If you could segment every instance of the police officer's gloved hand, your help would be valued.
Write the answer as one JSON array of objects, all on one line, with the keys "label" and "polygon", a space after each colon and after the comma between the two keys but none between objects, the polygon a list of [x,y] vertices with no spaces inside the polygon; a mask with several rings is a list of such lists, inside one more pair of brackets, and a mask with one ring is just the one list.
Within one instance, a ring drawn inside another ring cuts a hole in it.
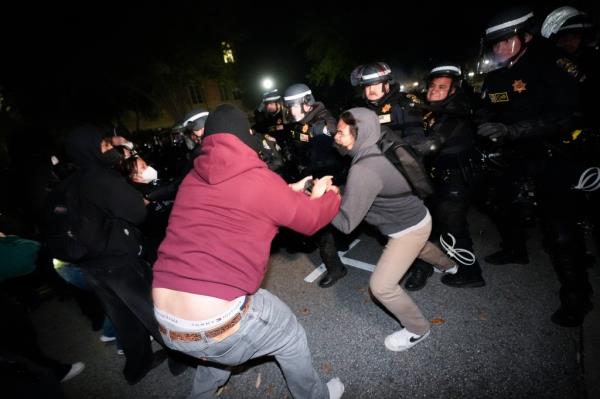
[{"label": "police officer's gloved hand", "polygon": [[500,123],[484,123],[479,126],[477,130],[477,134],[490,140],[495,142],[504,140],[512,138],[512,132],[510,126]]}]

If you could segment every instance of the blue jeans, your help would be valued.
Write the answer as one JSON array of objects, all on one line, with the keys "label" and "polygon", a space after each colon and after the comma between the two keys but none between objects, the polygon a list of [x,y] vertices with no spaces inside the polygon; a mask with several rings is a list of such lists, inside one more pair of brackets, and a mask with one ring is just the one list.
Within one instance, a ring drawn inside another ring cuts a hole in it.
[{"label": "blue jeans", "polygon": [[[283,372],[289,390],[294,398],[311,399],[329,399],[329,392],[312,365],[312,360],[305,332],[288,306],[267,290],[260,289],[254,295],[249,309],[242,317],[239,330],[230,336],[219,342],[211,338],[207,338],[194,342],[185,342],[177,340],[171,340],[169,336],[161,333],[166,345],[171,348],[210,362],[197,367],[192,391],[189,397],[194,399],[215,398],[217,389],[227,382],[231,372],[227,367],[241,364],[251,359],[263,356],[274,356]],[[179,331],[176,325],[160,321],[167,330]]]}]

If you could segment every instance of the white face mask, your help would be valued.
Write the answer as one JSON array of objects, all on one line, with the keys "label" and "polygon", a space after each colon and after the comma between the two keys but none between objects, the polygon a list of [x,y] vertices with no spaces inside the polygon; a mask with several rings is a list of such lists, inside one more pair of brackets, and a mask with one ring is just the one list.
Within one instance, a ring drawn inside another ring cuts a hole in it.
[{"label": "white face mask", "polygon": [[150,183],[158,178],[158,175],[156,170],[150,166],[147,166],[147,167],[143,172],[141,175],[142,182],[146,184]]}]

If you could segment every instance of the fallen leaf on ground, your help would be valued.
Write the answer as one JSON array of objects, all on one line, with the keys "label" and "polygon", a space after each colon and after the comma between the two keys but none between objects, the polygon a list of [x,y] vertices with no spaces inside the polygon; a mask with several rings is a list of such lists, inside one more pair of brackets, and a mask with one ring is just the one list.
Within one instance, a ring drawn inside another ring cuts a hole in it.
[{"label": "fallen leaf on ground", "polygon": [[299,310],[299,313],[302,315],[308,315],[310,312],[308,308],[303,308]]},{"label": "fallen leaf on ground", "polygon": [[329,374],[331,373],[333,368],[330,362],[324,362],[322,365],[322,369],[324,373],[325,374]]},{"label": "fallen leaf on ground", "polygon": [[435,318],[431,320],[431,324],[434,325],[440,325],[445,323],[445,320],[441,318]]},{"label": "fallen leaf on ground", "polygon": [[255,387],[258,389],[260,387],[261,383],[261,373],[259,373],[256,380]]},{"label": "fallen leaf on ground", "polygon": [[488,316],[487,312],[480,312],[479,315],[479,319],[482,320],[488,320]]}]

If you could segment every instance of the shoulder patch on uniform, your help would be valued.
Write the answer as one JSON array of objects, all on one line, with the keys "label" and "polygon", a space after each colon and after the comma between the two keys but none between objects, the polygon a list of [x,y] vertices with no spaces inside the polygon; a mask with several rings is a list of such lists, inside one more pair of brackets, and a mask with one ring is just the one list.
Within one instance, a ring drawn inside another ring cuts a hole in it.
[{"label": "shoulder patch on uniform", "polygon": [[493,103],[503,102],[507,102],[509,101],[509,97],[507,92],[500,92],[498,93],[488,93],[489,100]]},{"label": "shoulder patch on uniform", "polygon": [[574,78],[580,82],[583,82],[586,78],[585,74],[580,70],[577,64],[568,59],[563,57],[556,60],[556,63],[559,68],[566,72]]},{"label": "shoulder patch on uniform", "polygon": [[412,104],[420,104],[421,102],[420,98],[417,96],[413,94],[407,94],[406,96]]}]

